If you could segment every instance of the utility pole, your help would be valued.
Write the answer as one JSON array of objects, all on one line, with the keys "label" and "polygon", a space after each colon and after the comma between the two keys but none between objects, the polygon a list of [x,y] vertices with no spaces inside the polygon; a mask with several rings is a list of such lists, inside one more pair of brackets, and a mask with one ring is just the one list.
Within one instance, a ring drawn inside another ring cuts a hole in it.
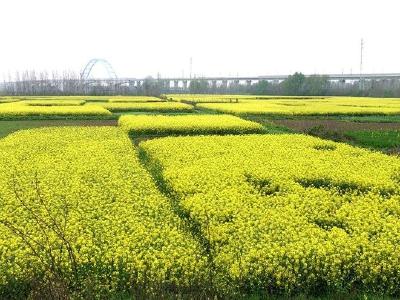
[{"label": "utility pole", "polygon": [[192,62],[192,57],[190,57],[190,72],[189,70],[190,76],[190,80],[192,77],[192,66],[193,60]]},{"label": "utility pole", "polygon": [[360,89],[363,90],[363,77],[362,79],[363,71],[363,55],[364,45],[364,41],[365,40],[361,39],[360,50]]}]

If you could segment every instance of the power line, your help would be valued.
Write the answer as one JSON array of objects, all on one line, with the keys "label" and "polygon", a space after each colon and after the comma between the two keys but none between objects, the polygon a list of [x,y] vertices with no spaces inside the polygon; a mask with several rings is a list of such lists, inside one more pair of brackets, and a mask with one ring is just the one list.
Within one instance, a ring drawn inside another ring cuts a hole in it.
[{"label": "power line", "polygon": [[192,57],[190,57],[190,72],[189,70],[190,76],[190,80],[192,77],[192,66],[193,60],[192,62]]},{"label": "power line", "polygon": [[364,45],[364,41],[362,37],[360,47],[360,89],[363,89],[363,77],[362,79],[363,73],[363,55]]}]

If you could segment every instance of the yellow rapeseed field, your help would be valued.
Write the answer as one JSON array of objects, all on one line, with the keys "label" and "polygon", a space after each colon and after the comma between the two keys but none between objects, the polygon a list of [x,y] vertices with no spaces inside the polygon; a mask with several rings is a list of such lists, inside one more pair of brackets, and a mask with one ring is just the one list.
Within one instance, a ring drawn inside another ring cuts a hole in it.
[{"label": "yellow rapeseed field", "polygon": [[141,150],[147,158],[166,190],[177,199],[180,207],[200,228],[201,235],[208,243],[215,270],[222,286],[234,286],[256,291],[289,292],[330,290],[335,291],[351,291],[355,289],[366,292],[399,293],[400,289],[400,158],[302,135],[249,135],[235,136],[172,137],[147,141],[140,144]]},{"label": "yellow rapeseed field", "polygon": [[76,288],[86,283],[86,288],[93,289],[92,293],[107,298],[105,292],[126,291],[132,288],[141,288],[145,292],[171,288],[188,289],[198,286],[205,278],[206,262],[199,245],[184,229],[183,223],[172,211],[169,201],[160,194],[150,176],[140,164],[128,136],[117,128],[103,127],[94,128],[63,127],[28,130],[16,133],[0,141],[0,295],[7,291],[8,295],[17,295],[23,293],[23,288],[32,287],[44,276]]},{"label": "yellow rapeseed field", "polygon": [[299,99],[295,100],[276,99],[272,100],[254,100],[244,99],[239,101],[239,103],[200,103],[196,107],[214,110],[226,113],[239,114],[255,114],[278,115],[367,115],[393,115],[400,114],[400,99],[386,99],[364,98],[330,98],[326,99],[309,99],[303,100]]},{"label": "yellow rapeseed field", "polygon": [[19,101],[19,99],[8,97],[4,97],[0,98],[0,103],[8,103],[15,102]]},{"label": "yellow rapeseed field", "polygon": [[88,103],[87,106],[91,106],[93,105],[100,106],[108,110],[113,112],[132,111],[150,112],[154,111],[159,112],[180,112],[191,111],[193,110],[193,106],[187,104],[174,102],[136,102],[138,103],[132,102],[96,102],[94,103]]},{"label": "yellow rapeseed field", "polygon": [[237,117],[229,115],[179,115],[175,116],[153,115],[126,115],[119,118],[119,126],[127,132],[133,135],[150,134],[203,134],[207,133],[216,134],[235,133],[239,134],[244,133],[252,133],[263,132],[263,126],[257,123],[241,119]]},{"label": "yellow rapeseed field", "polygon": [[83,100],[79,100],[59,99],[48,99],[50,100],[44,99],[39,99],[35,100],[25,100],[18,103],[31,106],[77,106],[82,105],[86,102]]},{"label": "yellow rapeseed field", "polygon": [[174,101],[183,102],[188,101],[186,102],[201,103],[228,103],[232,102],[236,103],[237,102],[241,99],[249,99],[246,97],[241,96],[243,95],[207,95],[185,94],[179,94],[175,95],[171,94],[170,95],[166,95],[167,99],[173,100]]},{"label": "yellow rapeseed field", "polygon": [[14,118],[33,116],[104,116],[111,115],[111,112],[107,110],[100,106],[93,105],[89,106],[84,105],[74,106],[35,106],[25,105],[20,102],[13,103],[0,104],[0,118]]},{"label": "yellow rapeseed field", "polygon": [[126,96],[122,97],[114,96],[115,97],[110,97],[109,102],[124,102],[164,102],[165,100],[160,99],[160,98],[148,96]]}]

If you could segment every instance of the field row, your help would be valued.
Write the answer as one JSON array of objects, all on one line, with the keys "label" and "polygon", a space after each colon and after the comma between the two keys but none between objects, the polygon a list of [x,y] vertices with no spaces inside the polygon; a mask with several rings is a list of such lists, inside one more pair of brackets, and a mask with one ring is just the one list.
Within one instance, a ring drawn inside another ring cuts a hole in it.
[{"label": "field row", "polygon": [[243,115],[302,116],[391,116],[400,115],[400,99],[354,98],[341,97],[319,98],[296,98],[259,96],[219,95],[166,95],[165,98],[173,101],[166,101],[160,98],[150,97],[127,97],[101,98],[80,97],[36,98],[32,97],[24,99],[4,98],[0,99],[0,118],[9,118],[25,116],[64,116],[103,115],[121,112],[190,112],[197,111],[201,112],[205,111]]},{"label": "field row", "polygon": [[58,102],[47,100],[34,100],[30,101],[24,101],[0,104],[0,119],[13,119],[35,117],[86,117],[90,116],[95,117],[110,117],[115,112],[121,112],[128,111],[133,112],[137,111],[142,112],[189,112],[193,111],[193,106],[187,104],[174,102],[145,102],[141,103],[137,102],[128,102],[122,103],[112,102],[99,102],[83,104],[77,100],[71,101],[57,100]]},{"label": "field row", "polygon": [[176,199],[182,211],[189,216],[199,226],[202,237],[207,241],[217,275],[224,284],[256,290],[282,292],[356,290],[399,294],[400,254],[398,247],[400,240],[400,159],[302,135],[251,135],[246,136],[208,137],[183,137],[158,139],[144,142],[139,145],[152,167],[155,178],[161,178],[161,186]]},{"label": "field row", "polygon": [[49,280],[62,279],[64,284],[75,287],[81,283],[91,281],[91,288],[100,289],[95,292],[104,296],[103,292],[112,292],[119,289],[126,290],[133,286],[149,291],[156,289],[166,289],[178,286],[184,289],[199,286],[206,276],[207,264],[199,243],[183,230],[183,223],[174,213],[168,200],[160,194],[148,173],[141,166],[128,136],[117,128],[93,128],[63,127],[55,129],[34,129],[16,133],[0,141],[0,173],[0,291],[0,297],[11,294],[16,298],[25,298],[26,289],[39,278],[45,277]]},{"label": "field row", "polygon": [[193,134],[224,134],[233,133],[237,134],[252,133],[261,133],[265,131],[262,125],[257,123],[241,119],[237,117],[229,115],[192,115],[174,116],[152,115],[126,115],[119,118],[119,126],[128,133],[133,136],[148,135],[171,135],[184,134],[188,135]]},{"label": "field row", "polygon": [[[135,287],[151,294],[177,289],[194,293],[212,291],[221,295],[264,293],[326,292],[357,291],[399,295],[400,253],[400,159],[382,154],[302,135],[258,135],[179,137],[160,138],[140,143],[137,152],[125,132],[118,128],[61,127],[22,131],[0,140],[0,232],[0,293],[28,294],[29,286],[39,278],[62,278],[64,284],[78,288],[79,282],[91,282],[98,293],[130,290]],[[149,174],[142,165],[146,166],[158,184],[158,188]]]},{"label": "field row", "polygon": [[197,104],[197,108],[212,110],[225,113],[263,115],[276,115],[280,116],[305,115],[324,116],[347,115],[400,115],[400,99],[392,99],[392,100],[368,98],[330,98],[328,99],[290,100],[244,100],[238,103],[203,103]]},{"label": "field row", "polygon": [[[0,97],[0,103],[15,102],[20,102],[31,103],[34,105],[46,105],[46,103],[55,103],[51,105],[63,105],[63,103],[74,102],[79,102],[82,104],[86,102],[124,102],[161,102],[166,101],[160,98],[149,96],[18,96],[10,97],[12,96]],[[77,103],[73,105],[78,105]]]}]

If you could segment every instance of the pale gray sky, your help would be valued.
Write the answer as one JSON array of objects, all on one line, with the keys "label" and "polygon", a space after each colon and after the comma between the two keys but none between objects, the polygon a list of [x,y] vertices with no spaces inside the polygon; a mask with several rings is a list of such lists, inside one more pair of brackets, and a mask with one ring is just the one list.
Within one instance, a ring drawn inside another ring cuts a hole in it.
[{"label": "pale gray sky", "polygon": [[0,51],[0,75],[19,70],[33,69],[40,70],[71,70],[79,72],[90,58],[105,58],[111,63],[120,77],[143,77],[147,75],[177,76],[189,73],[189,59],[193,56],[193,72],[199,75],[248,75],[285,74],[300,71],[304,73],[359,73],[360,39],[365,39],[364,72],[400,72],[400,47],[399,22],[400,0],[363,1],[349,0],[263,0],[205,0],[197,1],[171,0],[167,1],[157,0],[115,0],[111,1],[67,0],[0,0],[0,11],[1,44]]}]

